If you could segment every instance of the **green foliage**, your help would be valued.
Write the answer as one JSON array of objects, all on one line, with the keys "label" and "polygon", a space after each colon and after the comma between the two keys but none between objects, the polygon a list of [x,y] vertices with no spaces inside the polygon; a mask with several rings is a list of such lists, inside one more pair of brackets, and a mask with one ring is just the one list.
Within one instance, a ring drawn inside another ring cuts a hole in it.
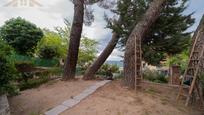
[{"label": "green foliage", "polygon": [[15,84],[14,86],[12,82],[15,78],[16,74],[16,70],[14,64],[14,62],[11,55],[12,55],[13,51],[12,48],[5,43],[1,40],[0,41],[0,95],[6,93],[14,93],[16,91]]},{"label": "green foliage", "polygon": [[17,18],[13,18],[5,22],[5,23],[0,29],[0,37],[15,49],[18,53],[23,54],[30,54],[34,51],[38,41],[43,37],[43,33],[40,28],[37,28],[36,25],[32,24],[32,23],[25,20],[19,17]]},{"label": "green foliage", "polygon": [[19,85],[20,90],[24,90],[37,87],[44,83],[48,82],[49,81],[49,77],[47,76],[42,76],[38,79],[30,79],[25,82],[21,82]]},{"label": "green foliage", "polygon": [[97,73],[97,74],[102,75],[107,75],[109,71],[112,73],[119,73],[119,67],[117,65],[103,64],[102,66]]},{"label": "green foliage", "polygon": [[[193,25],[194,21],[195,20],[191,17],[192,13],[187,15],[183,14],[183,13],[187,7],[187,6],[186,2],[190,0],[168,0],[167,4],[162,11],[158,19],[155,23],[150,29],[149,27],[149,32],[142,41],[142,45],[143,55],[144,60],[150,64],[155,65],[157,65],[169,55],[177,54],[188,48],[190,45],[190,32],[186,32],[187,29]],[[141,18],[145,12],[149,5],[152,0],[120,0],[118,2],[116,10],[113,12],[120,16],[121,20],[120,24],[115,24],[114,21],[116,19],[110,19],[106,18],[108,22],[108,28],[112,29],[119,34],[121,38],[119,44],[121,49],[124,50],[124,47],[129,36],[131,32],[135,26]]]},{"label": "green foliage", "polygon": [[168,81],[166,78],[164,74],[157,72],[159,71],[146,69],[143,73],[143,76],[145,80],[147,80],[158,83],[167,83]]},{"label": "green foliage", "polygon": [[[82,37],[81,41],[80,42],[79,52],[78,57],[78,67],[79,65],[78,69],[80,72],[78,73],[83,73],[84,69],[84,65],[85,65],[90,62],[93,61],[96,56],[97,50],[97,42],[94,40],[90,39],[86,37]],[[61,27],[57,27],[55,28],[59,36],[60,36],[64,43],[66,42],[67,48],[69,43],[69,38],[71,29],[70,27],[71,25],[68,20],[64,19],[66,20],[64,21],[66,26],[63,28]],[[64,55],[66,56],[67,51],[66,53],[65,51]]]},{"label": "green foliage", "polygon": [[56,33],[48,30],[44,30],[44,33],[45,35],[38,44],[37,48],[37,52],[36,50],[38,56],[45,59],[61,58],[65,58],[67,49],[67,41],[63,39]]},{"label": "green foliage", "polygon": [[168,57],[166,62],[165,65],[168,66],[176,65],[180,66],[181,70],[181,71],[183,74],[187,66],[189,57],[189,50],[184,50],[182,53],[171,56],[169,58]]},{"label": "green foliage", "polygon": [[39,51],[39,56],[40,58],[49,59],[53,59],[54,57],[58,57],[59,55],[57,51],[57,47],[51,46],[44,46],[40,48]]},{"label": "green foliage", "polygon": [[96,56],[97,51],[96,44],[97,46],[97,42],[94,40],[90,39],[86,37],[84,37],[81,41],[79,49],[78,60],[78,64],[82,66],[83,65],[84,65],[88,62],[93,61]]},{"label": "green foliage", "polygon": [[68,43],[71,30],[71,26],[70,22],[66,19],[65,18],[64,22],[66,26],[64,27],[56,27],[55,29],[60,37],[64,40],[68,42],[66,43]]}]

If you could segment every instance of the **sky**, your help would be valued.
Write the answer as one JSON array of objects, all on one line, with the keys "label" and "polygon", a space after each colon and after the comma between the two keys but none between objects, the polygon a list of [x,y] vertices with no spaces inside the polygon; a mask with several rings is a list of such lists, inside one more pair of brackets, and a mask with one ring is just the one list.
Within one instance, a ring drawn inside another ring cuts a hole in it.
[{"label": "sky", "polygon": [[[55,27],[61,26],[60,27],[66,26],[65,25],[63,21],[65,17],[66,18],[71,22],[72,22],[74,10],[73,9],[73,3],[68,0],[0,0],[0,26],[2,26],[6,20],[7,20],[11,18],[19,17],[19,16],[34,23],[41,28],[47,28],[53,30],[54,30],[54,26]],[[103,17],[105,12],[110,14],[109,11],[103,9],[98,7],[99,6],[95,5],[91,7],[94,11],[95,20],[91,26],[84,26],[83,31],[83,35],[95,40],[99,42],[98,48],[99,50],[98,56],[108,43],[111,38],[111,30],[106,28],[105,29],[106,24],[106,20],[105,22]],[[196,23],[187,31],[194,31],[198,25],[201,18],[204,13],[204,0],[190,0],[189,5],[187,9],[184,13],[184,14],[188,14],[194,12],[195,12],[193,16],[196,20]],[[116,48],[108,59],[109,60],[121,60],[120,56],[124,54],[117,49]],[[37,4],[33,3],[34,7],[31,7],[27,4],[29,1],[39,3]],[[21,1],[25,1],[25,2],[24,6],[22,6]],[[16,1],[17,6],[15,6],[15,2],[13,1]]]}]

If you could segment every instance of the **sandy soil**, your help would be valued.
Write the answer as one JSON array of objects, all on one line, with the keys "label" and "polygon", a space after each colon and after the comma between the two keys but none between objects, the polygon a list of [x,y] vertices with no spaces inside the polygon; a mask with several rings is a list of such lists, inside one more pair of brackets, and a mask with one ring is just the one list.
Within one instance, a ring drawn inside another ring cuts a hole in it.
[{"label": "sandy soil", "polygon": [[71,109],[64,112],[60,115],[203,115],[204,113],[204,112],[194,110],[183,106],[183,103],[177,103],[176,105],[176,99],[175,99],[177,92],[174,88],[169,88],[157,87],[155,88],[150,86],[146,86],[145,90],[142,90],[138,92],[132,91],[124,87],[122,87],[119,81],[115,81],[100,89],[92,95]]},{"label": "sandy soil", "polygon": [[58,80],[53,80],[55,81],[51,81],[43,85],[38,88],[22,91],[20,95],[13,97],[9,98],[9,102],[11,107],[11,111],[12,111],[11,115],[39,115],[44,112],[52,108],[66,100],[78,94],[84,90],[86,88],[91,85],[95,83],[97,81],[87,81],[79,80],[66,82]]}]

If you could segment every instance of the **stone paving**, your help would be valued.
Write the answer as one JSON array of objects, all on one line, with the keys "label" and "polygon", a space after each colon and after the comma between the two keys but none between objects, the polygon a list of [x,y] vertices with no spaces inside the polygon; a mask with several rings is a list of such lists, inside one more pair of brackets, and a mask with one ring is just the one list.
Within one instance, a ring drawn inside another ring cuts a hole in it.
[{"label": "stone paving", "polygon": [[103,80],[105,81],[101,81],[94,84],[90,86],[78,95],[74,97],[71,99],[69,99],[65,101],[61,104],[46,112],[45,111],[45,115],[58,115],[66,110],[67,110],[78,104],[84,99],[88,97],[88,96],[92,94],[99,88],[110,82],[110,80]]}]

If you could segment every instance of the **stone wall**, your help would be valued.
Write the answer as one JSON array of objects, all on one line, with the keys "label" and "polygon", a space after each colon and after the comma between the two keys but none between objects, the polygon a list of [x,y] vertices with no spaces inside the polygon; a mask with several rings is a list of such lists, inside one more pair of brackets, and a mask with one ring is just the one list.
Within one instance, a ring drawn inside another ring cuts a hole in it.
[{"label": "stone wall", "polygon": [[1,97],[0,95],[0,115],[10,115],[10,112],[8,100],[6,95],[2,95]]}]

